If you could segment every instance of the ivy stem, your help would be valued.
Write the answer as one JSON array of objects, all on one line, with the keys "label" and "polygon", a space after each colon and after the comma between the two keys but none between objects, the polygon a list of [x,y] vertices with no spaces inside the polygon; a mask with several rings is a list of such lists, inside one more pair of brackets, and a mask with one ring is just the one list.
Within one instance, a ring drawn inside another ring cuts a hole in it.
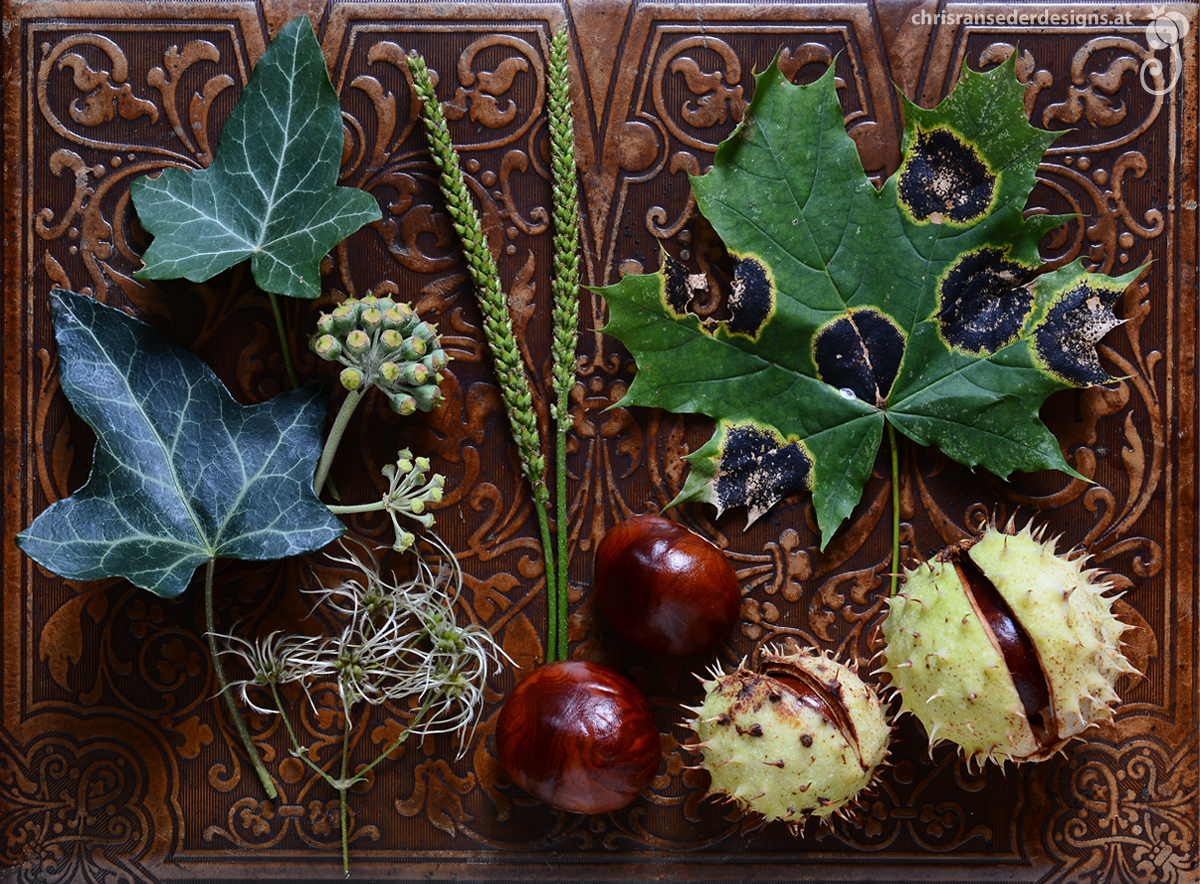
[{"label": "ivy stem", "polygon": [[318,495],[325,484],[342,438],[353,413],[369,387],[362,387],[349,391],[340,407],[325,443],[315,476],[313,486]]},{"label": "ivy stem", "polygon": [[892,500],[892,548],[890,586],[889,596],[895,596],[897,592],[900,568],[899,560],[900,556],[900,500],[898,447],[896,435],[892,424],[888,421],[887,426],[889,442],[891,466]]},{"label": "ivy stem", "polygon": [[276,294],[272,292],[267,292],[268,297],[273,313],[280,345],[281,354],[292,388],[297,390],[300,386],[290,351],[283,315]]},{"label": "ivy stem", "polygon": [[355,505],[327,505],[328,510],[332,513],[338,515],[356,514],[369,512],[382,511],[387,509],[387,504],[383,499],[370,503]]},{"label": "ivy stem", "polygon": [[216,642],[214,607],[214,585],[215,559],[210,559],[206,567],[205,586],[205,605],[207,638],[215,676],[235,729],[241,738],[253,766],[269,798],[274,800],[277,796],[277,791],[252,739],[244,718],[231,691],[224,669]]}]

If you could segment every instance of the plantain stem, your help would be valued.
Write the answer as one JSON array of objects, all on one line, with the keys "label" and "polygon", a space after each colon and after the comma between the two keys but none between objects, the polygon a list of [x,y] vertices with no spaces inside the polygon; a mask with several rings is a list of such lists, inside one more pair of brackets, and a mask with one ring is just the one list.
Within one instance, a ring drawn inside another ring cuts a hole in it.
[{"label": "plantain stem", "polygon": [[575,385],[579,316],[579,284],[578,263],[579,220],[573,119],[570,98],[569,59],[569,27],[564,23],[553,36],[548,77],[548,94],[554,227],[553,248],[553,364],[552,373],[555,402],[551,410],[556,429],[555,446],[556,491],[555,520],[557,539],[558,580],[555,587],[547,586],[552,611],[557,621],[551,659],[566,660],[568,656],[569,571],[569,535],[566,478],[567,431],[571,424],[570,395]]},{"label": "plantain stem", "polygon": [[439,185],[455,230],[461,241],[468,270],[484,320],[483,327],[523,472],[531,488],[541,536],[548,603],[547,660],[553,661],[561,649],[565,654],[565,610],[560,610],[554,546],[551,540],[546,511],[550,496],[546,481],[546,463],[530,384],[517,344],[506,297],[501,287],[499,272],[483,231],[479,215],[468,187],[425,61],[415,53],[406,59],[413,79],[413,89],[419,99],[432,159],[440,172]]}]

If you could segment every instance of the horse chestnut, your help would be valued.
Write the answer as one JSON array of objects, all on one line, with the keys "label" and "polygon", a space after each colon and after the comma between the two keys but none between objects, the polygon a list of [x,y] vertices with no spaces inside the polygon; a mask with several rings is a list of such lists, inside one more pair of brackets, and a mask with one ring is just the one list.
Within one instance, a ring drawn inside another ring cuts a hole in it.
[{"label": "horse chestnut", "polygon": [[1055,553],[1055,542],[1027,525],[1018,532],[1012,522],[1004,529],[992,524],[981,534],[944,549],[932,560],[906,573],[904,590],[888,600],[890,610],[881,628],[885,644],[883,669],[902,700],[901,712],[912,714],[923,724],[932,747],[943,740],[957,744],[968,765],[1046,760],[1098,723],[1113,720],[1117,678],[1137,671],[1121,650],[1121,635],[1127,628],[1112,612],[1104,575],[1086,567],[1087,556]]},{"label": "horse chestnut", "polygon": [[653,515],[642,515],[618,523],[607,532],[596,549],[594,571],[594,587],[600,609],[619,635],[643,650],[670,656],[684,656],[709,650],[724,638],[738,618],[741,599],[737,577],[723,553],[701,536],[669,520]]},{"label": "horse chestnut", "polygon": [[592,814],[614,811],[632,802],[656,775],[661,759],[660,739],[648,701],[634,684],[607,666],[583,661],[567,661],[541,666],[516,686],[501,711],[497,725],[496,738],[500,762],[512,781],[540,800],[557,809]]},{"label": "horse chestnut", "polygon": [[690,710],[697,717],[688,723],[701,739],[695,746],[704,756],[700,766],[712,775],[711,794],[723,794],[744,812],[759,814],[766,821],[783,820],[796,835],[810,816],[822,819],[849,812],[861,791],[873,780],[886,755],[890,730],[878,694],[845,665],[816,652],[783,653],[768,649],[756,669],[742,665],[732,672],[713,671],[713,679],[703,682],[706,693],[702,706]]}]

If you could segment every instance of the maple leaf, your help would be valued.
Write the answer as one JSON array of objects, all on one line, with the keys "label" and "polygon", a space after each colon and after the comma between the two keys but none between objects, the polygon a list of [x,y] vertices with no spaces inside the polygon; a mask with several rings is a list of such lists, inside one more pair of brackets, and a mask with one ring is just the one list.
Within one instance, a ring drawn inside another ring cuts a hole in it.
[{"label": "maple leaf", "polygon": [[311,299],[320,296],[319,261],[337,244],[364,225],[382,217],[377,201],[362,190],[336,186],[344,139],[339,103],[307,16],[300,16],[283,27],[261,59],[224,127],[211,166],[197,171],[169,167],[156,178],[144,177],[132,182],[131,193],[141,225],[155,237],[143,257],[146,266],[135,274],[138,278],[206,280],[249,257],[256,283],[266,292]]},{"label": "maple leaf", "polygon": [[237,404],[207,364],[150,326],[80,294],[56,288],[50,293],[63,390],[79,415],[96,431],[97,441],[91,472],[85,485],[69,497],[51,504],[15,541],[25,553],[56,574],[80,581],[118,575],[163,597],[182,594],[197,566],[218,557],[269,560],[315,551],[340,536],[345,528],[313,492],[313,475],[321,449],[326,410],[319,386],[286,392],[258,405]]},{"label": "maple leaf", "polygon": [[1116,278],[1086,272],[1080,260],[1048,273],[1037,250],[1042,235],[1068,218],[1023,212],[1042,156],[1057,135],[1029,126],[1011,61],[987,73],[964,71],[954,92],[933,110],[906,103],[901,165],[879,189],[867,179],[837,98],[832,68],[812,86],[792,86],[774,64],[760,76],[743,122],[718,148],[711,171],[691,180],[698,207],[728,247],[734,270],[726,320],[704,321],[688,309],[700,281],[666,255],[657,274],[632,276],[601,290],[611,314],[606,330],[632,351],[639,369],[621,405],[653,406],[714,417],[718,425],[712,439],[689,457],[691,472],[673,504],[695,500],[725,507],[746,505],[750,523],[786,495],[810,489],[824,546],[861,498],[887,425],[921,445],[936,446],[955,461],[1006,478],[1015,471],[1072,470],[1037,412],[1055,390],[1110,382],[1093,345],[1118,323],[1111,307],[1141,270]]}]

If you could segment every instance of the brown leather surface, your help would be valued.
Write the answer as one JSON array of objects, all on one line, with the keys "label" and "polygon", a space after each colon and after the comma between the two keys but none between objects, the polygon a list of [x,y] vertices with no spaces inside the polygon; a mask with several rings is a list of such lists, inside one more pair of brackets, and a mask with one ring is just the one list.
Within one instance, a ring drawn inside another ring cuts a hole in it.
[{"label": "brown leather surface", "polygon": [[[1177,63],[1162,49],[1161,97],[1142,88],[1151,5],[1013,6],[979,3],[664,3],[582,0],[559,3],[87,2],[4,2],[3,559],[0,752],[0,863],[20,882],[339,878],[335,795],[291,757],[277,721],[251,717],[281,797],[268,803],[217,703],[196,591],[168,602],[118,581],[75,585],[43,572],[13,546],[13,535],[86,478],[93,438],[59,393],[46,294],[58,284],[135,311],[205,357],[241,402],[263,401],[286,385],[269,311],[235,270],[206,285],[147,285],[131,279],[145,242],[127,195],[131,180],[166,165],[202,166],[267,37],[300,11],[313,14],[348,126],[342,179],[379,197],[385,220],[352,236],[322,266],[328,298],[391,290],[440,325],[453,355],[444,405],[431,415],[401,420],[376,403],[358,419],[333,476],[347,500],[369,499],[377,469],[403,444],[428,454],[448,481],[438,527],[462,560],[471,610],[523,668],[541,660],[544,613],[536,523],[513,459],[478,316],[435,189],[398,57],[414,48],[429,58],[465,157],[534,372],[546,376],[550,245],[545,209],[543,74],[551,27],[570,18],[584,218],[584,275],[595,286],[658,264],[660,249],[721,277],[721,247],[693,215],[686,173],[706,169],[774,54],[803,81],[836,64],[848,126],[873,177],[895,169],[902,112],[893,86],[927,106],[946,94],[962,64],[993,65],[1017,47],[1032,122],[1066,133],[1045,156],[1030,209],[1081,214],[1043,248],[1049,261],[1082,256],[1103,273],[1154,263],[1116,308],[1126,322],[1100,346],[1117,386],[1053,396],[1042,413],[1089,483],[1043,473],[1004,483],[908,445],[900,453],[905,554],[930,554],[991,516],[1033,518],[1119,575],[1121,617],[1139,627],[1129,651],[1146,679],[1121,679],[1118,719],[1044,764],[969,773],[948,747],[929,756],[919,726],[900,723],[889,769],[858,819],[794,838],[781,826],[753,830],[704,797],[678,704],[695,703],[706,658],[663,662],[623,644],[594,614],[588,593],[593,546],[616,519],[665,506],[687,471],[680,457],[708,439],[707,420],[611,406],[631,381],[630,356],[602,333],[603,301],[585,292],[571,451],[571,655],[610,663],[646,690],[662,733],[663,764],[653,785],[629,809],[593,817],[554,812],[520,792],[498,769],[491,732],[514,671],[495,677],[477,738],[462,758],[442,739],[408,746],[352,799],[354,876],[364,878],[832,880],[1197,881],[1198,832],[1196,417],[1197,6],[1176,5],[1191,25]],[[740,624],[716,657],[726,663],[790,637],[862,662],[875,655],[888,573],[890,480],[883,459],[851,521],[820,554],[808,496],[788,501],[744,532],[744,514],[687,506],[676,516],[728,549],[745,591]],[[218,618],[244,635],[293,625],[305,614],[310,565],[220,563]],[[333,378],[302,346],[317,306],[287,304],[303,377]],[[1012,24],[1008,14],[1108,14],[1110,23]],[[361,730],[365,758],[390,725],[379,712]],[[359,517],[353,530],[386,540],[387,520]],[[311,738],[334,740],[327,715],[306,716]],[[512,78],[483,77],[509,58]],[[1002,14],[992,25],[956,16]]]}]

